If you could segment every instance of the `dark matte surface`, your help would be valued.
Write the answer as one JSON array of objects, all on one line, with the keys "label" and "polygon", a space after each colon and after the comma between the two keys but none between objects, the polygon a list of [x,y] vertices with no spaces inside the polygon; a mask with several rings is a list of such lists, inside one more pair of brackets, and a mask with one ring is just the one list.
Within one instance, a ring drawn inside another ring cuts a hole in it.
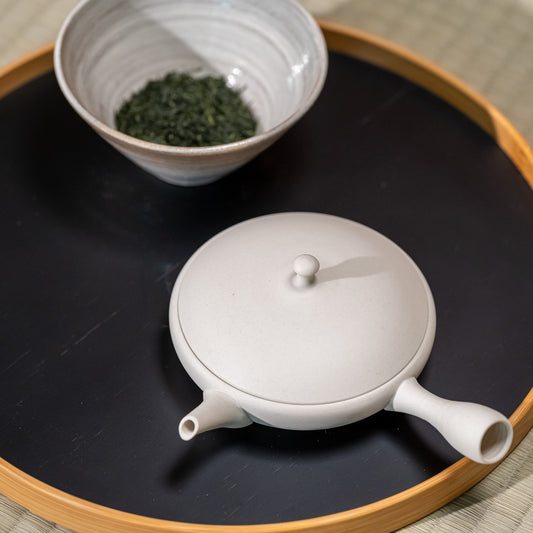
[{"label": "dark matte surface", "polygon": [[311,210],[341,215],[371,226],[396,241],[417,261],[434,291],[438,318],[436,344],[420,382],[432,391],[445,397],[483,402],[510,416],[532,386],[533,195],[515,168],[487,135],[444,103],[399,78],[352,59],[332,55],[328,82],[316,106],[285,138],[245,168],[212,185],[190,189],[169,186],[142,172],[100,140],[68,107],[50,73],[0,101],[0,275],[0,456],[33,476],[77,496],[121,510],[172,520],[222,524],[239,524],[286,521],[347,510],[387,497],[429,478],[459,458],[432,428],[415,418],[384,412],[351,426],[326,431],[292,432],[257,426],[211,432],[184,444],[175,429],[181,417],[200,401],[201,394],[180,367],[171,344],[166,315],[170,291],[181,266],[199,245],[226,226],[256,215],[289,210]]}]

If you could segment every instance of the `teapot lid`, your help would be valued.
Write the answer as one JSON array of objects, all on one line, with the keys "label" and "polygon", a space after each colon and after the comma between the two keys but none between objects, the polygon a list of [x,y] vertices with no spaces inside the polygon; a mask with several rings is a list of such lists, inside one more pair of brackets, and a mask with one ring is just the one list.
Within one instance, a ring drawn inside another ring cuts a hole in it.
[{"label": "teapot lid", "polygon": [[179,290],[177,301],[178,322],[187,343],[194,355],[209,371],[228,384],[244,392],[271,401],[298,404],[320,404],[346,400],[368,392],[388,382],[412,360],[425,337],[430,315],[434,311],[431,293],[422,273],[404,251],[383,235],[361,224],[331,215],[298,212],[268,215],[240,223],[215,236],[201,247],[186,264],[176,283]]}]

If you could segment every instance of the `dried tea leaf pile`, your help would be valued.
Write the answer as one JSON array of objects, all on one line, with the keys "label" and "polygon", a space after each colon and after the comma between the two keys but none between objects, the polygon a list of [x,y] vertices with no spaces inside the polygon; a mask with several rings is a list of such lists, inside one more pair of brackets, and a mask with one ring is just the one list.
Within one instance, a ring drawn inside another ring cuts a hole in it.
[{"label": "dried tea leaf pile", "polygon": [[239,92],[228,87],[223,77],[208,76],[201,78],[195,78],[185,73],[169,73],[161,79],[149,81],[146,86],[124,103],[115,116],[117,130],[133,137],[155,143],[174,146],[194,147],[218,145],[239,141],[254,135],[257,127],[257,121],[249,108],[243,101]]}]

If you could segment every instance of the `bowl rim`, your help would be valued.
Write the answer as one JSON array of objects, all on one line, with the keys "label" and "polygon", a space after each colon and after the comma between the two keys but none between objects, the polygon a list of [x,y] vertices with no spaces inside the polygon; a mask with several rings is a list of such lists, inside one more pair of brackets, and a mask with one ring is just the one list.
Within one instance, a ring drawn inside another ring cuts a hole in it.
[{"label": "bowl rim", "polygon": [[289,4],[298,11],[307,22],[311,30],[311,36],[318,51],[318,62],[319,66],[317,78],[302,104],[290,115],[272,128],[242,140],[231,143],[198,147],[189,147],[165,145],[139,139],[128,135],[108,125],[88,111],[80,102],[71,89],[66,79],[62,64],[62,51],[65,36],[72,22],[86,6],[96,0],[81,0],[68,14],[61,27],[54,48],[54,71],[60,88],[67,100],[74,109],[91,127],[121,144],[133,146],[144,151],[157,152],[170,155],[184,155],[191,157],[238,151],[244,148],[251,148],[279,135],[298,121],[311,107],[318,97],[324,85],[328,70],[328,54],[326,42],[323,33],[314,17],[296,0],[276,0]]}]

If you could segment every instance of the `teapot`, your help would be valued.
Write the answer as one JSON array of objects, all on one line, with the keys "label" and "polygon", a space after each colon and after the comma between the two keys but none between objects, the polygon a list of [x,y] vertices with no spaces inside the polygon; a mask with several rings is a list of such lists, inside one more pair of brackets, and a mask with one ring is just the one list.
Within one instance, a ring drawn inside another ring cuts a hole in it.
[{"label": "teapot", "polygon": [[185,441],[202,432],[220,427],[240,428],[254,422],[279,428],[297,430],[325,429],[356,422],[383,409],[416,415],[433,425],[457,451],[475,461],[486,464],[500,461],[510,449],[514,431],[508,419],[494,409],[477,404],[443,399],[427,391],[416,381],[430,356],[436,329],[436,310],[430,287],[416,264],[401,248],[377,231],[351,220],[322,213],[294,212],[262,216],[236,224],[210,239],[193,254],[177,277],[170,300],[169,321],[172,340],[181,364],[203,392],[203,402],[180,421],[179,434]]}]

